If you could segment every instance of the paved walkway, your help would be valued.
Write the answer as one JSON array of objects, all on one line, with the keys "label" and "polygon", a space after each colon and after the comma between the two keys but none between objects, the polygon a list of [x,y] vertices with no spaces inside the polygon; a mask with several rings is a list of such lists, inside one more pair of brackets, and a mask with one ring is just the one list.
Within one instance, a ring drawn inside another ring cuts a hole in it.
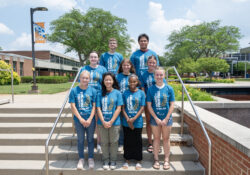
[{"label": "paved walkway", "polygon": [[[48,95],[50,94],[44,95],[45,94],[39,95],[32,94],[20,95],[14,95],[14,104],[12,103],[0,105],[0,110],[1,108],[10,107],[12,108],[25,106],[40,107],[61,107],[68,92],[68,91],[65,92],[64,92]],[[197,84],[190,84],[190,86],[201,88],[204,87],[230,87],[249,87],[250,89],[250,81],[248,82],[242,82],[238,81],[233,84],[221,83],[217,83]],[[6,99],[10,99],[11,102],[11,94],[0,94],[0,100]],[[228,102],[232,100],[230,100],[222,98],[217,98],[216,96],[216,100],[222,102]]]}]

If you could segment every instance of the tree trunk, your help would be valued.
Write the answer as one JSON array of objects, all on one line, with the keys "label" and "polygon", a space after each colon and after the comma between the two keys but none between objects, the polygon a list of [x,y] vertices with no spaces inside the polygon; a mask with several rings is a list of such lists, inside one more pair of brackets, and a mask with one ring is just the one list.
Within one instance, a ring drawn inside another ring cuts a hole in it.
[{"label": "tree trunk", "polygon": [[80,64],[81,68],[83,66],[83,62],[82,57],[80,52],[78,52],[78,53]]}]

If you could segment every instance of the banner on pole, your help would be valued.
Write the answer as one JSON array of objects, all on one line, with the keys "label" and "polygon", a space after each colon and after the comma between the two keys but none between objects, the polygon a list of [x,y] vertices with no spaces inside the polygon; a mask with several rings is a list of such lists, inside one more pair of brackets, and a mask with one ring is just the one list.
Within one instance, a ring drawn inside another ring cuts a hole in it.
[{"label": "banner on pole", "polygon": [[46,43],[46,36],[44,26],[44,22],[36,22],[38,23],[34,23],[35,35],[35,43]]}]

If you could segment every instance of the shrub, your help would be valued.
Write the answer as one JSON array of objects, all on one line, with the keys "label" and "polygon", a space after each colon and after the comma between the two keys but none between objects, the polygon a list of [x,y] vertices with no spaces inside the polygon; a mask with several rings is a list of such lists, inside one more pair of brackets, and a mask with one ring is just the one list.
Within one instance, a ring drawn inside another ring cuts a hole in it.
[{"label": "shrub", "polygon": [[33,81],[33,77],[31,76],[22,76],[21,79],[21,83],[31,83]]},{"label": "shrub", "polygon": [[37,83],[51,84],[56,83],[65,83],[69,81],[69,78],[66,76],[38,76],[36,79]]},{"label": "shrub", "polygon": [[[10,85],[11,83],[11,72],[7,71],[0,71],[0,85]],[[21,80],[20,77],[17,73],[13,71],[13,84],[17,85],[19,84]],[[10,64],[7,64],[5,61],[1,60],[0,61],[0,69],[12,69]]]},{"label": "shrub", "polygon": [[[36,83],[51,84],[63,83],[67,83],[69,80],[70,79],[66,76],[37,76],[36,79]],[[23,76],[22,79],[22,83],[32,83],[33,81],[33,77],[31,76]]]},{"label": "shrub", "polygon": [[[193,88],[189,86],[185,86],[193,102],[194,101],[214,101],[214,100],[211,95],[211,94],[208,93],[200,89]],[[177,101],[181,101],[182,99],[182,88],[181,84],[173,83],[170,82],[169,85],[173,87],[175,95],[175,100]],[[186,95],[184,95],[184,100],[187,101],[188,101],[188,99]]]}]

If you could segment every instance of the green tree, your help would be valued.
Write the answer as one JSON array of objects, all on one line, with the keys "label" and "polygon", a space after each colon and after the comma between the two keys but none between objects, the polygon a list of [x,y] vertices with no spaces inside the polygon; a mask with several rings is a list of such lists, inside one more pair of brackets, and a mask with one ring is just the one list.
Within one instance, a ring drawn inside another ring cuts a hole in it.
[{"label": "green tree", "polygon": [[228,72],[228,71],[230,67],[226,60],[218,58],[212,57],[208,57],[204,58],[199,58],[197,61],[197,68],[199,72],[204,72],[209,74],[210,80],[212,79],[212,72],[224,72],[222,73]]},{"label": "green tree", "polygon": [[196,62],[191,58],[184,58],[183,60],[182,58],[178,64],[178,67],[177,68],[179,73],[183,74],[184,73],[196,73],[197,71],[197,67],[198,67]]},{"label": "green tree", "polygon": [[[0,70],[0,85],[4,85],[11,84],[11,72],[7,71],[2,71]],[[8,69],[10,70],[12,69],[10,64],[7,64],[5,61],[1,60],[0,61],[0,69]],[[20,76],[15,72],[13,72],[13,83],[15,84],[19,84],[21,80]]]},{"label": "green tree", "polygon": [[159,62],[160,66],[165,67],[167,66],[167,61],[166,57],[160,56],[158,54]]},{"label": "green tree", "polygon": [[191,26],[187,26],[183,27],[180,31],[176,31],[172,32],[168,39],[170,43],[165,46],[166,52],[165,54],[168,58],[168,62],[173,65],[177,65],[180,60],[184,58],[191,58],[195,60],[195,62],[198,58],[205,57],[217,57],[222,54],[229,51],[237,51],[239,47],[239,39],[242,38],[238,27],[233,26],[220,26],[220,20],[210,22],[205,22],[198,25]]},{"label": "green tree", "polygon": [[48,38],[51,42],[57,42],[61,43],[67,47],[66,53],[67,52],[73,51],[77,52],[81,65],[86,61],[91,51],[96,50],[99,55],[104,52],[108,50],[108,42],[109,38],[113,37],[118,40],[118,46],[117,51],[121,53],[126,56],[131,52],[131,46],[130,44],[131,40],[127,32],[126,26],[127,22],[126,20],[113,15],[109,12],[101,9],[95,8],[90,8],[87,13],[83,14],[78,10],[74,9],[55,20],[51,22],[51,33]]}]

